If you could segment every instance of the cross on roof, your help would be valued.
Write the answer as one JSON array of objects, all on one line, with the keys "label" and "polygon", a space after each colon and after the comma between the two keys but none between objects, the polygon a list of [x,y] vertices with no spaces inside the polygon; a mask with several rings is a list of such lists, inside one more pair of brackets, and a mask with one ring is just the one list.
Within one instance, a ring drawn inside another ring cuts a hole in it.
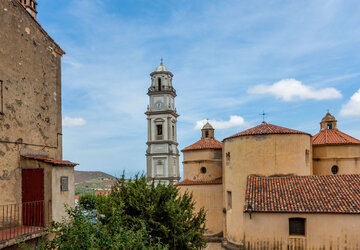
[{"label": "cross on roof", "polygon": [[265,116],[269,113],[265,113],[264,110],[260,115],[264,116],[263,117],[263,122],[265,122]]}]

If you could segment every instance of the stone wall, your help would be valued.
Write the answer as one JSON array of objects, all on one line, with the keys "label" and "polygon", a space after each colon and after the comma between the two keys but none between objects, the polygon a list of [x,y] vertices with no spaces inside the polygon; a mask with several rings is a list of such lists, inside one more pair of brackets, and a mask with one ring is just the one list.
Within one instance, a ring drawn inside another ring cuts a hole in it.
[{"label": "stone wall", "polygon": [[0,79],[2,83],[2,94],[0,102],[2,113],[0,119],[0,187],[3,194],[0,198],[0,204],[21,203],[21,189],[20,152],[25,149],[52,157],[62,159],[62,152],[61,101],[61,57],[63,52],[41,27],[16,0],[0,0]]}]

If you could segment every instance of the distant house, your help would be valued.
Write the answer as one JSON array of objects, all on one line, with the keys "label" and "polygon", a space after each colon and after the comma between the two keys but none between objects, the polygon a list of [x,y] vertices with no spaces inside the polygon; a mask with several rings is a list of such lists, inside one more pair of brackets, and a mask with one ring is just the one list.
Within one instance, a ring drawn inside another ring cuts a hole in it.
[{"label": "distant house", "polygon": [[36,20],[37,4],[35,0],[1,0],[0,5],[0,97],[0,241],[0,248],[8,247],[16,243],[20,239],[31,240],[37,238],[47,225],[53,220],[59,220],[65,215],[64,204],[74,206],[74,168],[76,164],[62,159],[62,123],[61,100],[61,57],[65,52],[55,42]]}]

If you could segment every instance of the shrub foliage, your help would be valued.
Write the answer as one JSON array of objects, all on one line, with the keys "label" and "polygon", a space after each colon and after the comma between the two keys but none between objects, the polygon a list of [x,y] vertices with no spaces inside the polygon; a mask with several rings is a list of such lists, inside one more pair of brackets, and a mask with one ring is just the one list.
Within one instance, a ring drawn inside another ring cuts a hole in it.
[{"label": "shrub foliage", "polygon": [[109,196],[96,196],[95,206],[100,216],[95,220],[89,220],[81,209],[68,209],[69,218],[59,223],[54,223],[51,231],[57,236],[51,241],[46,242],[46,248],[75,249],[200,249],[206,247],[206,242],[203,236],[205,229],[205,209],[195,212],[192,194],[187,193],[180,195],[177,187],[171,185],[153,184],[149,185],[144,176],[136,176],[134,180],[126,181],[124,176],[115,183]]}]

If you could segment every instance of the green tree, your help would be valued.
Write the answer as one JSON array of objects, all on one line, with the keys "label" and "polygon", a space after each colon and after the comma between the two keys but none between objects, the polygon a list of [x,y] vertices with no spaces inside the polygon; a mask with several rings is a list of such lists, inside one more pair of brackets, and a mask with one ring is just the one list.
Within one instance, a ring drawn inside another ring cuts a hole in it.
[{"label": "green tree", "polygon": [[94,210],[96,207],[96,198],[95,194],[89,193],[88,193],[81,195],[79,198],[79,203],[80,207],[86,210]]},{"label": "green tree", "polygon": [[115,213],[109,224],[105,225],[97,221],[90,220],[79,208],[71,208],[67,210],[69,217],[61,222],[54,222],[49,232],[55,235],[54,239],[49,241],[45,241],[38,247],[41,249],[169,249],[158,242],[150,246],[146,238],[148,235],[145,228],[141,228],[137,231],[125,229],[122,225],[121,220],[121,216]]},{"label": "green tree", "polygon": [[205,212],[202,208],[197,214],[194,210],[194,202],[192,199],[192,194],[187,193],[180,195],[177,187],[171,185],[153,184],[149,185],[144,176],[136,176],[134,180],[126,181],[123,175],[122,179],[118,179],[113,188],[111,193],[104,202],[105,206],[99,207],[99,212],[105,216],[102,221],[106,224],[110,222],[116,212],[121,211],[122,224],[126,229],[133,230],[140,230],[145,227],[151,245],[159,241],[163,244],[169,246],[170,249],[199,249],[206,246],[206,241],[203,235],[205,231]]},{"label": "green tree", "polygon": [[54,223],[50,230],[55,236],[54,240],[44,242],[41,248],[50,249],[201,249],[207,245],[203,235],[205,231],[205,209],[195,212],[191,193],[186,193],[180,196],[178,188],[172,185],[153,184],[149,185],[144,176],[136,176],[134,180],[126,181],[124,176],[115,183],[109,196],[96,196],[94,202],[98,217],[94,219],[86,215],[83,210],[84,205],[74,209],[68,209],[68,217],[61,222]]}]

